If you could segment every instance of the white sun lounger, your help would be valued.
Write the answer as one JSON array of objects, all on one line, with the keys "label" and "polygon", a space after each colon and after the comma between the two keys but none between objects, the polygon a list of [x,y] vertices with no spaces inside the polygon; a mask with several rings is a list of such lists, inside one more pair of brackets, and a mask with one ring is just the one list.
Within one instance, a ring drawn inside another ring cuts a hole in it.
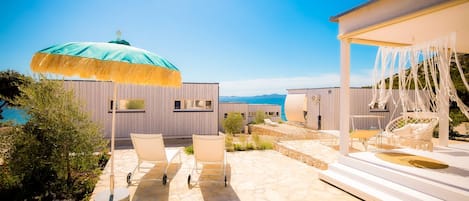
[{"label": "white sun lounger", "polygon": [[[144,179],[147,180],[162,180],[163,185],[166,185],[168,179],[167,174],[167,170],[170,164],[176,156],[179,156],[179,160],[181,163],[180,149],[174,148],[165,148],[163,139],[162,134],[139,134],[131,133],[131,139],[135,150],[138,157],[138,163],[132,172],[128,173],[127,178],[127,182],[129,185],[134,181],[143,180],[141,179],[136,179],[132,178],[136,171],[142,169],[141,164],[145,162],[151,163],[155,165],[158,164],[165,164],[164,170],[165,169],[162,179]],[[144,168],[147,169],[152,169],[150,168]]]},{"label": "white sun lounger", "polygon": [[194,170],[200,175],[202,168],[198,169],[198,164],[221,164],[223,167],[223,175],[225,188],[227,186],[226,167],[226,162],[225,139],[225,135],[193,135],[194,164],[190,174],[189,173],[187,181],[189,188],[191,184],[191,176],[194,172]]},{"label": "white sun lounger", "polygon": [[264,119],[264,123],[270,126],[275,126],[273,127],[280,125],[276,122],[274,122],[270,119]]}]

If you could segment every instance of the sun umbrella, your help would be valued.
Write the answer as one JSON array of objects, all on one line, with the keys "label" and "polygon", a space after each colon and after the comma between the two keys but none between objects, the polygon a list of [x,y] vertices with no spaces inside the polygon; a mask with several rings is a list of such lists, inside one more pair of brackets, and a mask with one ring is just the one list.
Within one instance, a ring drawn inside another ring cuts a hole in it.
[{"label": "sun umbrella", "polygon": [[115,118],[117,85],[119,83],[164,86],[174,86],[176,87],[181,85],[181,77],[179,69],[165,59],[155,54],[145,50],[129,46],[129,42],[122,40],[117,40],[109,43],[89,42],[72,42],[63,44],[55,45],[39,51],[33,56],[30,67],[34,72],[45,73],[51,73],[69,76],[78,76],[82,78],[93,78],[97,80],[110,81],[114,82],[111,136],[111,164],[110,187],[110,200],[113,200],[114,190],[114,149],[115,127]]}]

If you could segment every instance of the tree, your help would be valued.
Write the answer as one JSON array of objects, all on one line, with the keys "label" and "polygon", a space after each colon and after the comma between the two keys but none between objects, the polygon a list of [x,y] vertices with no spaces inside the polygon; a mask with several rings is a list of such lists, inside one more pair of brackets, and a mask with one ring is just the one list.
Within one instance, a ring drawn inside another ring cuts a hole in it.
[{"label": "tree", "polygon": [[257,111],[256,113],[255,122],[256,124],[260,124],[264,123],[264,119],[266,119],[267,118],[264,111]]},{"label": "tree", "polygon": [[99,159],[93,153],[102,150],[105,144],[99,127],[83,112],[80,104],[74,96],[74,92],[63,89],[62,82],[42,79],[21,89],[21,95],[13,102],[30,115],[29,122],[15,130],[14,148],[8,161],[11,173],[19,179],[21,188],[27,192],[20,192],[22,199],[61,199],[78,199],[72,195],[78,190],[84,190],[91,191],[89,181],[82,179],[83,175],[88,176],[95,173]]},{"label": "tree", "polygon": [[[452,79],[458,95],[465,105],[469,105],[469,92],[464,85],[464,84],[458,70],[455,62],[451,62],[450,69],[451,80]],[[457,126],[463,122],[467,122],[468,120],[464,114],[460,110],[455,102],[451,104],[450,111],[450,117],[452,120],[450,123],[450,127],[451,131],[450,135],[454,135],[453,127]],[[458,60],[464,73],[465,79],[468,80],[469,78],[469,54],[458,54]]]},{"label": "tree", "polygon": [[12,103],[16,97],[20,94],[20,88],[31,83],[31,79],[13,70],[7,70],[5,71],[0,71],[0,119],[3,119],[2,113],[4,108],[8,105],[13,105]]},{"label": "tree", "polygon": [[227,132],[229,134],[241,133],[243,126],[243,119],[242,115],[238,112],[230,112],[227,117],[223,122],[223,127],[226,133]]}]

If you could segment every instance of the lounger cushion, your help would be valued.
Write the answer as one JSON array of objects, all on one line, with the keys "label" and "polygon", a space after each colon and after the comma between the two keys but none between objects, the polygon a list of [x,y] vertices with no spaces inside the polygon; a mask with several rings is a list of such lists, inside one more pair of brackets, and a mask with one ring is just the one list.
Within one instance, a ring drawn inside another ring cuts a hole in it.
[{"label": "lounger cushion", "polygon": [[410,126],[409,124],[404,126],[403,127],[392,130],[393,133],[401,137],[408,137],[412,136],[413,132],[412,134],[412,126]]},{"label": "lounger cushion", "polygon": [[428,140],[432,138],[432,130],[429,130],[429,124],[427,123],[420,123],[418,124],[409,124],[412,128],[412,132],[414,136],[415,139],[420,140]]}]

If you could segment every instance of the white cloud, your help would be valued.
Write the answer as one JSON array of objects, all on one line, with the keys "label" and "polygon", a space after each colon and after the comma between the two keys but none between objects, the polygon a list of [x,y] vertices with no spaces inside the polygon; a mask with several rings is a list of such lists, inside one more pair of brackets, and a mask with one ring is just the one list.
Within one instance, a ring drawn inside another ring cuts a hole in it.
[{"label": "white cloud", "polygon": [[[285,94],[287,93],[286,89],[307,88],[336,87],[340,86],[340,74],[318,74],[320,75],[305,77],[274,78],[253,79],[251,80],[225,81],[220,82],[220,96],[248,96],[268,94],[278,93],[279,94]],[[370,75],[360,74],[351,74],[351,86],[356,87],[370,85],[372,79]]]}]

